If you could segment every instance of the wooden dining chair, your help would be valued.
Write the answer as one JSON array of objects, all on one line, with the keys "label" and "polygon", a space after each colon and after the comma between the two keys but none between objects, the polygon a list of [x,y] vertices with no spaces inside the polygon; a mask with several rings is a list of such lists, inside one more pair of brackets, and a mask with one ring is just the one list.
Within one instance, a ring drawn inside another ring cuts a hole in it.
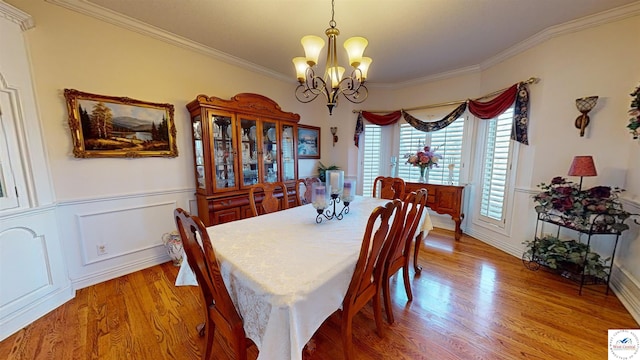
[{"label": "wooden dining chair", "polygon": [[180,234],[189,266],[194,273],[200,289],[205,312],[205,321],[204,326],[198,325],[199,334],[205,338],[205,350],[203,354],[203,360],[212,360],[213,354],[214,336],[216,329],[234,352],[237,359],[247,360],[247,347],[253,345],[252,341],[247,338],[243,326],[243,322],[234,305],[223,281],[216,255],[205,227],[199,218],[191,215],[179,207],[173,212],[177,228]]},{"label": "wooden dining chair", "polygon": [[402,225],[396,233],[393,240],[387,243],[389,247],[384,265],[384,269],[382,279],[382,288],[386,314],[388,323],[392,324],[394,320],[391,303],[389,279],[401,269],[403,269],[403,276],[405,291],[407,295],[408,301],[412,301],[412,293],[409,278],[409,263],[412,238],[416,232],[421,220],[426,205],[427,197],[427,189],[421,189],[416,192],[412,192],[405,197],[400,215],[402,219]]},{"label": "wooden dining chair", "polygon": [[297,196],[297,206],[303,205],[311,203],[312,195],[312,187],[313,183],[321,183],[320,179],[316,177],[308,177],[306,178],[297,180],[295,188]]},{"label": "wooden dining chair", "polygon": [[402,199],[404,195],[405,189],[405,183],[403,179],[394,177],[377,176],[374,181],[373,193],[373,197],[379,197],[383,199]]},{"label": "wooden dining chair", "polygon": [[[249,198],[252,216],[257,216],[263,214],[275,212],[281,210],[287,209],[289,204],[287,186],[281,182],[275,182],[273,183],[259,183],[250,187]],[[256,198],[258,194],[262,194],[262,201],[258,204]],[[281,205],[276,194],[279,191],[282,195]]]},{"label": "wooden dining chair", "polygon": [[[343,345],[344,359],[349,360],[354,358],[354,353],[352,339],[352,326],[353,318],[369,301],[373,300],[374,315],[378,336],[383,337],[382,324],[381,295],[381,283],[383,271],[383,264],[386,254],[382,252],[389,247],[384,244],[393,238],[402,222],[399,216],[402,206],[402,202],[396,199],[389,202],[384,207],[380,206],[374,209],[368,220],[356,266],[342,305],[341,334]],[[379,221],[378,228],[374,231],[374,225]],[[395,215],[394,220],[390,225],[389,220]]]}]

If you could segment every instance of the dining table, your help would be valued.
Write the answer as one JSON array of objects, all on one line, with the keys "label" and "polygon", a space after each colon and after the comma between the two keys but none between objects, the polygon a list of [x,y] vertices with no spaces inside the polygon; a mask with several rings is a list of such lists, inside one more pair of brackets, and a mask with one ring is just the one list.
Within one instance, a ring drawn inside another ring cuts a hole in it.
[{"label": "dining table", "polygon": [[[259,350],[258,360],[301,360],[304,346],[327,318],[340,308],[355,268],[369,216],[377,206],[382,206],[391,200],[368,197],[356,196],[341,220],[333,219],[316,223],[317,210],[311,204],[295,207],[272,213],[207,227],[207,232],[219,261],[224,282],[237,309],[242,318],[246,336],[254,342]],[[197,285],[197,281],[187,262],[184,258],[176,280],[176,285]],[[425,236],[433,227],[426,208],[417,231]],[[341,210],[344,204],[338,204],[336,210]]]}]

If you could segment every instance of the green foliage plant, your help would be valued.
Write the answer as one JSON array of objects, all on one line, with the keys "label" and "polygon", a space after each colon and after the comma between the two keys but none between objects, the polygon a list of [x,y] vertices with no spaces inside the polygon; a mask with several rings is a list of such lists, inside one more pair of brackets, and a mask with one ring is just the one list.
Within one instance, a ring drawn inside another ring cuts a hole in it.
[{"label": "green foliage plant", "polygon": [[329,170],[337,170],[341,169],[337,166],[335,165],[326,166],[321,162],[320,161],[317,170],[319,179],[323,182],[327,181],[326,180],[326,171]]},{"label": "green foliage plant", "polygon": [[523,243],[527,246],[526,254],[528,254],[530,258],[551,269],[558,270],[565,270],[577,274],[581,274],[583,270],[585,275],[595,277],[603,280],[607,279],[609,268],[606,264],[611,258],[603,259],[600,255],[594,252],[587,252],[587,245],[573,240],[563,240],[551,235],[546,235],[536,241],[527,241]]}]

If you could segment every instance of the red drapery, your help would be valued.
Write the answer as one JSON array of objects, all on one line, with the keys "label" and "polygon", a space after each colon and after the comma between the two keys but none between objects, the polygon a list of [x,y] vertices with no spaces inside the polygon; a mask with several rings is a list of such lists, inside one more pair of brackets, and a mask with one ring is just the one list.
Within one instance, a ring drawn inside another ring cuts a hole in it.
[{"label": "red drapery", "polygon": [[514,84],[514,85],[490,101],[485,102],[481,102],[473,100],[468,100],[468,109],[473,115],[483,119],[490,119],[494,118],[509,108],[514,102],[516,97],[518,84]]},{"label": "red drapery", "polygon": [[362,111],[362,116],[367,120],[372,123],[376,125],[384,126],[393,124],[397,122],[401,118],[402,114],[400,110],[383,115],[378,115],[366,111]]}]

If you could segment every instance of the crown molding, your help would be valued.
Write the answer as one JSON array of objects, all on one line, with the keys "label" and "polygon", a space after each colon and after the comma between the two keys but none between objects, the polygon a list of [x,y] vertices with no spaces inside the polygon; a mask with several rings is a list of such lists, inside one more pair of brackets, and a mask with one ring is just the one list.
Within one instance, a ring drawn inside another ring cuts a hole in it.
[{"label": "crown molding", "polygon": [[188,50],[194,51],[229,64],[233,65],[283,81],[291,82],[291,78],[287,76],[250,62],[182,37],[132,18],[97,5],[85,0],[45,0],[46,2],[60,6],[106,22],[165,42]]},{"label": "crown molding", "polygon": [[548,40],[552,38],[584,30],[590,28],[621,20],[640,14],[640,1],[634,3],[622,6],[578,19],[572,21],[548,28],[496,55],[481,63],[479,69],[485,69],[504,61]]},{"label": "crown molding", "polygon": [[23,32],[35,27],[35,24],[32,17],[28,14],[10,5],[5,2],[0,0],[0,14],[5,18],[19,25]]}]

